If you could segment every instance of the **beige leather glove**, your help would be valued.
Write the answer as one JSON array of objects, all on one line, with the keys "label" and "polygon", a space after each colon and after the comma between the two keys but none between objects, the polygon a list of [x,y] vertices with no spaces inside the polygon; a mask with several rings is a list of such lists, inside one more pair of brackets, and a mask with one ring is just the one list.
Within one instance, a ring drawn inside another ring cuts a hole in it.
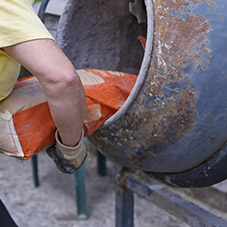
[{"label": "beige leather glove", "polygon": [[69,147],[64,145],[60,142],[60,137],[58,131],[56,131],[55,136],[56,140],[56,144],[53,145],[46,150],[47,154],[51,157],[57,166],[57,167],[61,172],[66,173],[73,173],[82,165],[85,160],[87,155],[86,150],[86,148],[83,139],[84,134],[82,130],[82,132],[80,141],[77,146],[73,147]]},{"label": "beige leather glove", "polygon": [[63,156],[63,158],[71,163],[75,168],[79,168],[83,162],[86,156],[86,150],[83,139],[84,133],[84,131],[82,131],[81,138],[78,144],[74,147],[65,146],[65,145],[60,142],[60,138],[58,130],[56,130],[55,134],[56,144],[57,148],[62,152]]}]

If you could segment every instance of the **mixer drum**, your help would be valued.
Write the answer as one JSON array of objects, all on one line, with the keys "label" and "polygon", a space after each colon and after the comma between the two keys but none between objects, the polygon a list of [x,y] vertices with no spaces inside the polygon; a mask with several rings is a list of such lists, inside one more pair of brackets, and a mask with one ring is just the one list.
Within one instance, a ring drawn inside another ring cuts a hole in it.
[{"label": "mixer drum", "polygon": [[[57,39],[62,49],[69,57],[77,69],[86,67],[111,70],[116,70],[131,73],[138,73],[138,79],[127,101],[117,113],[107,120],[101,128],[88,138],[103,154],[125,167],[156,173],[180,173],[195,168],[213,157],[221,150],[227,152],[224,148],[227,140],[227,7],[227,1],[185,0],[178,1],[168,0],[147,0],[143,3],[147,22],[139,24],[137,18],[128,11],[130,0],[68,0],[63,14],[60,20],[58,35]],[[147,38],[145,52],[136,38],[141,35]],[[143,7],[139,10],[143,11]]]}]

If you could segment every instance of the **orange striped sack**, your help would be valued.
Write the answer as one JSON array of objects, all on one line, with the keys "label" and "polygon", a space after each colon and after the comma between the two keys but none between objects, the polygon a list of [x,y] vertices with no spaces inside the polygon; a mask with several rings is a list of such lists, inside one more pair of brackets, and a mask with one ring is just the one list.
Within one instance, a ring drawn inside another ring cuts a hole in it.
[{"label": "orange striped sack", "polygon": [[[56,128],[51,116],[42,87],[36,77],[32,76],[18,80],[11,95],[4,100],[0,102],[0,126],[1,130],[0,137],[0,152],[21,159],[28,159],[33,155],[48,147],[54,143],[54,133]],[[135,75],[114,71],[109,71],[90,69],[77,70],[77,72],[85,89],[87,110],[86,117],[84,124],[85,136],[91,135],[94,131],[102,125],[106,119],[113,115],[124,103],[132,89],[136,80],[136,76]]]}]

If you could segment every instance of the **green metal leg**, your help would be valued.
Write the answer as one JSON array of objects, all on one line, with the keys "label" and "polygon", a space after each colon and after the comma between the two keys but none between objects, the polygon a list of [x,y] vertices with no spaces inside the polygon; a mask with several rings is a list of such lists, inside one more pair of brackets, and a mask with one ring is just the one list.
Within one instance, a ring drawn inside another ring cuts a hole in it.
[{"label": "green metal leg", "polygon": [[106,157],[101,153],[97,150],[96,152],[97,154],[97,171],[100,177],[101,176],[106,176],[107,174],[106,159]]},{"label": "green metal leg", "polygon": [[86,200],[86,196],[85,179],[85,168],[86,160],[83,165],[74,173],[75,191],[76,198],[77,212],[78,219],[82,219],[85,220],[89,217],[87,215]]},{"label": "green metal leg", "polygon": [[31,159],[32,163],[32,170],[33,178],[34,186],[37,187],[41,184],[39,183],[38,170],[38,164],[37,155],[34,156],[33,155]]}]

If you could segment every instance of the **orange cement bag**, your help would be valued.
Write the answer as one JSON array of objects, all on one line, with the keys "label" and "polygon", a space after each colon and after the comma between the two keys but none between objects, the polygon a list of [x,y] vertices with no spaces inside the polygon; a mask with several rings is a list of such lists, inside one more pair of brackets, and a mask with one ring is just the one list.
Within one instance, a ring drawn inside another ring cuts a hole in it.
[{"label": "orange cement bag", "polygon": [[[22,159],[28,159],[33,155],[53,144],[55,139],[54,138],[55,126],[50,114],[49,110],[43,90],[38,80],[33,75],[22,79],[17,82],[13,91],[9,97],[0,102],[0,126],[1,130],[0,137],[0,152],[8,155]],[[127,98],[136,80],[136,76],[131,74],[123,73],[115,71],[109,71],[89,69],[82,70],[76,70],[83,84],[86,96],[87,111],[84,126],[85,136],[91,135],[98,127],[102,125],[104,121],[116,112],[120,108]]]}]

